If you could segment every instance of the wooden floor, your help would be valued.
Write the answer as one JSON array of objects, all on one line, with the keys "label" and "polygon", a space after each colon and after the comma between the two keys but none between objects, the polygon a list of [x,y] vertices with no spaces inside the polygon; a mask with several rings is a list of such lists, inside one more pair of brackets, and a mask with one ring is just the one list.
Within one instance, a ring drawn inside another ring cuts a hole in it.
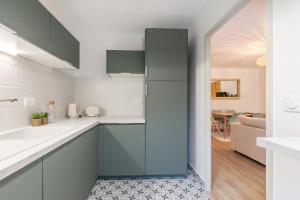
[{"label": "wooden floor", "polygon": [[265,167],[262,165],[240,154],[235,152],[230,149],[230,143],[224,143],[214,139],[212,139],[212,169],[212,173],[213,177],[212,184],[212,195],[215,200],[265,200]]}]

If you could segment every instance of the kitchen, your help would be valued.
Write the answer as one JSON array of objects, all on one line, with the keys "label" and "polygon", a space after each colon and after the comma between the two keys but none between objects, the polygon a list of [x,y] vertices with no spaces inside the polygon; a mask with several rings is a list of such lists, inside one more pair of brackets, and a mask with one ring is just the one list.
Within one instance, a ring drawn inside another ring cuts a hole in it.
[{"label": "kitchen", "polygon": [[[182,182],[182,190],[193,182],[194,187],[181,198],[191,199],[195,196],[209,198],[209,194],[202,188],[202,182],[187,165],[188,67],[188,28],[168,27],[160,28],[143,28],[143,33],[133,37],[126,34],[118,35],[103,33],[105,40],[109,40],[109,44],[86,42],[90,37],[78,40],[51,12],[50,1],[36,1],[5,0],[0,2],[0,92],[0,121],[0,199],[14,200],[18,199],[31,200],[106,199],[123,199],[124,195],[118,196],[118,189],[104,194],[97,192],[102,184],[119,179],[142,181],[166,181],[165,186],[173,190],[174,181]],[[129,200],[134,194],[137,199],[160,198],[164,196],[172,198],[184,192],[178,189],[175,194],[162,190],[157,193],[145,194],[130,193],[125,195]],[[97,47],[101,46],[101,50],[90,51]],[[93,52],[95,57],[89,57],[89,52]],[[151,187],[158,188],[158,183]],[[144,192],[153,191],[145,188]]]},{"label": "kitchen", "polygon": [[[109,0],[0,0],[0,200],[100,200],[121,200],[214,199],[211,148],[210,39],[215,32],[251,1],[245,0]],[[268,33],[266,63],[267,89],[266,108],[268,114],[266,124],[267,138],[256,139],[256,145],[267,149],[266,162],[266,200],[299,199],[300,166],[299,157],[300,99],[298,93],[300,84],[298,62],[300,42],[299,37],[299,0],[268,0],[267,5],[266,28]],[[219,184],[219,193],[236,200],[236,195]],[[245,187],[231,186],[241,193],[252,193]],[[247,183],[248,182],[235,175],[234,179]],[[225,184],[230,185],[227,178],[221,175]],[[247,22],[242,20],[237,23],[247,26]],[[256,10],[249,15],[258,15]],[[243,54],[248,52],[238,51]]]}]

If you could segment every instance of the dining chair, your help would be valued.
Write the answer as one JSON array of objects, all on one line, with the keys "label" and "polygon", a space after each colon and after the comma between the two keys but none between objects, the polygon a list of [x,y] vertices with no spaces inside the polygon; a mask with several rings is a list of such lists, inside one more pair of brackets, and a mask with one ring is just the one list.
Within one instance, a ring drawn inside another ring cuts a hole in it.
[{"label": "dining chair", "polygon": [[222,133],[221,129],[223,128],[224,120],[222,117],[215,116],[212,114],[217,113],[221,113],[224,111],[222,110],[212,110],[211,121],[211,125],[212,133],[217,131],[214,130],[217,130],[218,134],[221,134]]},{"label": "dining chair", "polygon": [[211,130],[212,134],[217,131],[214,130],[217,130],[218,134],[221,134],[221,131],[219,126],[219,122],[216,121],[212,115],[211,120]]}]

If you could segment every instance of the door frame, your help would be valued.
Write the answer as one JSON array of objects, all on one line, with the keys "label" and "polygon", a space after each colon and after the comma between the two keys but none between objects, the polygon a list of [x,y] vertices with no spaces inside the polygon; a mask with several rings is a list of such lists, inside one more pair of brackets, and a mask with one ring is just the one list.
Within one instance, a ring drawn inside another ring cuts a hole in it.
[{"label": "door frame", "polygon": [[[204,97],[205,109],[205,119],[206,125],[204,129],[205,133],[207,133],[206,137],[206,153],[207,151],[206,160],[208,172],[208,177],[210,177],[205,184],[206,187],[210,192],[212,188],[212,171],[211,130],[211,69],[211,36],[215,33],[224,25],[234,16],[245,6],[247,5],[250,0],[240,0],[232,9],[228,11],[226,15],[221,19],[205,34],[204,38],[205,42],[204,59]],[[273,0],[267,0],[267,30],[268,28],[267,37],[267,43],[268,61],[266,71],[266,109],[267,117],[266,121],[267,129],[266,127],[267,136],[272,136],[272,108],[273,81],[272,66],[272,2]],[[271,200],[273,188],[272,184],[273,180],[273,168],[272,164],[273,160],[272,152],[267,152],[266,169],[266,192],[267,198],[265,199]]]}]

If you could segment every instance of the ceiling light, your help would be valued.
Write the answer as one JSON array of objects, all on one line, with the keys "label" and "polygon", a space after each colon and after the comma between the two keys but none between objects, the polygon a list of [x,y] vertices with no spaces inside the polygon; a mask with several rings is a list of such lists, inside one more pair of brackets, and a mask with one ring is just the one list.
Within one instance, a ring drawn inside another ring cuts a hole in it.
[{"label": "ceiling light", "polygon": [[267,58],[265,54],[257,58],[256,63],[258,67],[266,67],[267,62]]}]

